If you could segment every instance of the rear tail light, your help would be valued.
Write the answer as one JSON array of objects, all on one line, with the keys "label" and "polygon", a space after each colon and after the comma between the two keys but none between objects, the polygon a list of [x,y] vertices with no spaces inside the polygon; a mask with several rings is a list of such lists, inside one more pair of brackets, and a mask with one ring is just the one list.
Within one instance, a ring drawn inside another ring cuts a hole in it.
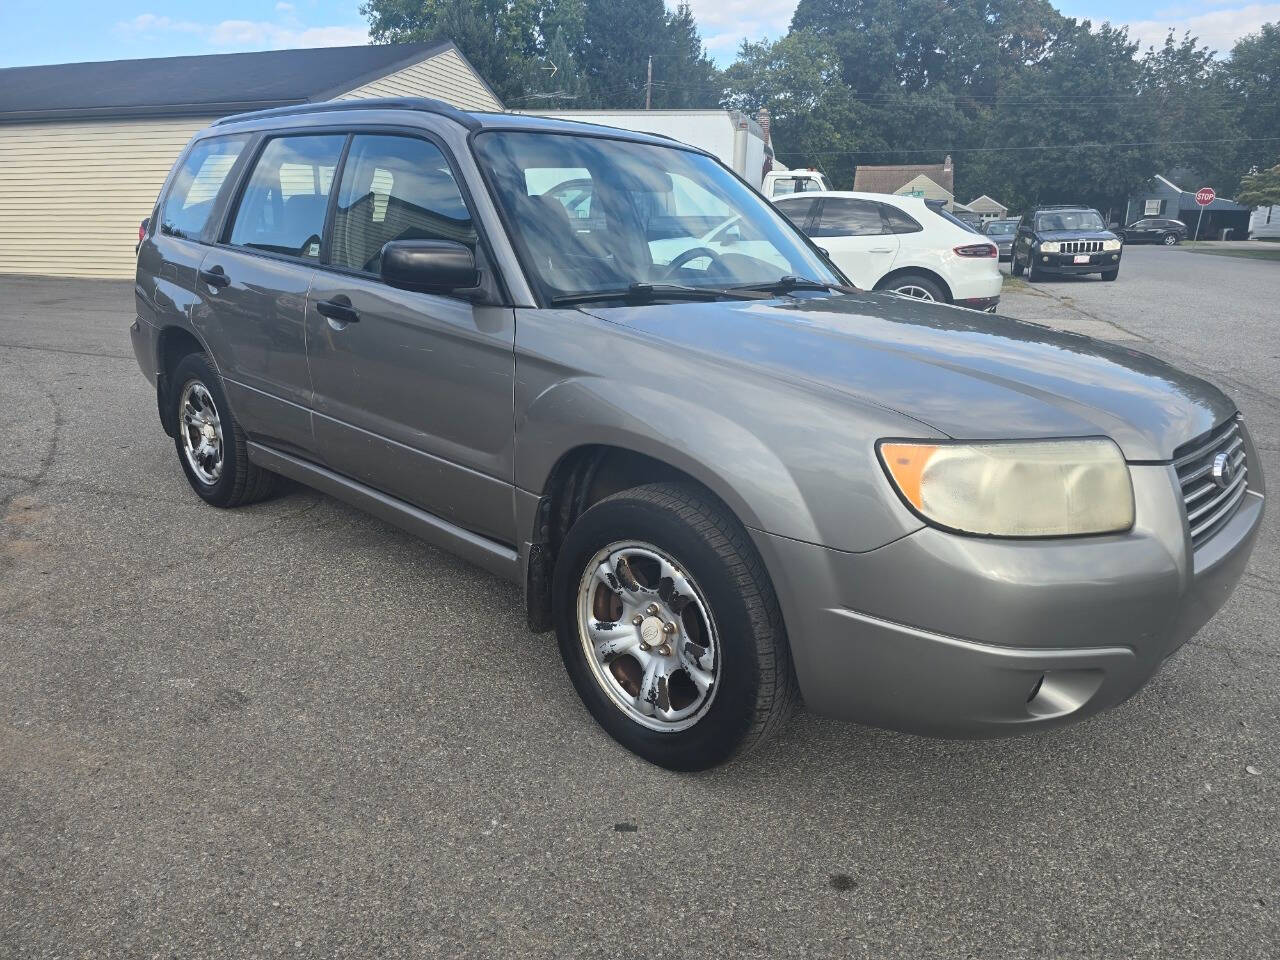
[{"label": "rear tail light", "polygon": [[138,231],[138,242],[140,243],[145,239],[149,223],[149,218],[146,218],[141,221]]},{"label": "rear tail light", "polygon": [[981,244],[973,244],[958,246],[954,248],[954,252],[961,257],[978,258],[992,258],[998,256],[998,248],[990,244],[983,243]]}]

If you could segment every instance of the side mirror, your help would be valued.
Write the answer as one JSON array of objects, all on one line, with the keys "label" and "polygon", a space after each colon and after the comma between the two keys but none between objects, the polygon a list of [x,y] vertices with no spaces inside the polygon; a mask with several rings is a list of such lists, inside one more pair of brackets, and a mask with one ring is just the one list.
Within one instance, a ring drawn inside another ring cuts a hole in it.
[{"label": "side mirror", "polygon": [[473,252],[462,243],[440,240],[398,240],[385,244],[381,253],[381,277],[388,285],[399,288],[432,293],[448,293],[478,287],[480,279]]}]

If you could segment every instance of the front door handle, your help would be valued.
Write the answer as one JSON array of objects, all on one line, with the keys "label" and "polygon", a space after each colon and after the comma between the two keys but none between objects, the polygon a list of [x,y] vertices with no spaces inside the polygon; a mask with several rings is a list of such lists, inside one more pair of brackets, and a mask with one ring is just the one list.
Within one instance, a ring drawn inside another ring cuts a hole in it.
[{"label": "front door handle", "polygon": [[346,297],[339,296],[334,298],[317,302],[315,307],[319,313],[329,319],[338,323],[347,324],[358,322],[360,318],[358,313],[351,305]]},{"label": "front door handle", "polygon": [[216,289],[221,289],[226,287],[232,282],[221,266],[214,266],[207,270],[203,269],[199,270],[198,275],[201,281]]},{"label": "front door handle", "polygon": [[892,248],[873,248],[868,251],[874,253],[888,253],[892,252]]}]

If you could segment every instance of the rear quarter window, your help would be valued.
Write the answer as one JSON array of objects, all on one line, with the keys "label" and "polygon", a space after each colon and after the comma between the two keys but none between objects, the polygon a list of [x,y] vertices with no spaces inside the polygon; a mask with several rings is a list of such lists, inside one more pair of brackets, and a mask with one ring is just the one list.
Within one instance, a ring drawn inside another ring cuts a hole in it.
[{"label": "rear quarter window", "polygon": [[216,201],[248,139],[245,135],[205,139],[196,144],[184,159],[165,198],[160,218],[159,231],[165,235],[188,239],[199,239],[207,225]]}]

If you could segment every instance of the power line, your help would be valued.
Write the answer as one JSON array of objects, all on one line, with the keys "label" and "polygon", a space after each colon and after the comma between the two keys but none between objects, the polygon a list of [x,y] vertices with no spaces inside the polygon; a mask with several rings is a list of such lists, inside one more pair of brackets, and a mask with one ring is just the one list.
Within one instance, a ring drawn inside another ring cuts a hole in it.
[{"label": "power line", "polygon": [[902,154],[993,153],[1023,151],[1120,148],[1146,146],[1171,146],[1215,144],[1245,142],[1280,142],[1280,136],[1274,137],[1251,137],[1170,141],[1146,141],[991,147],[944,147],[872,150],[826,151],[780,151],[779,156],[810,156],[851,157]]}]

